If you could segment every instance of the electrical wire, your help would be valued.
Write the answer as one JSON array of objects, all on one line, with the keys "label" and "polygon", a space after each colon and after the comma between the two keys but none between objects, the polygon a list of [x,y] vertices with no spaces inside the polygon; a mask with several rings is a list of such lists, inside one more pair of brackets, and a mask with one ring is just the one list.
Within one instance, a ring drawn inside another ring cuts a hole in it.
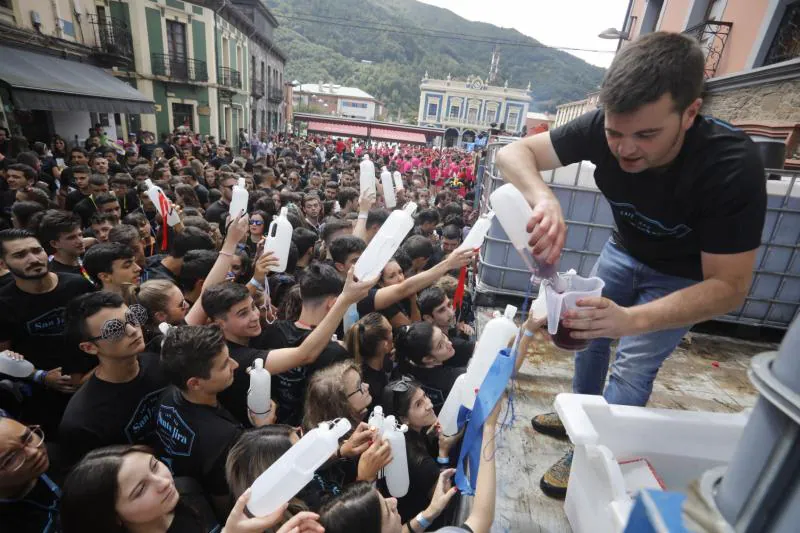
[{"label": "electrical wire", "polygon": [[550,46],[534,42],[512,41],[501,39],[493,39],[483,36],[471,35],[441,30],[430,30],[418,31],[400,30],[395,27],[383,27],[375,25],[382,23],[359,24],[336,22],[341,19],[332,17],[328,18],[315,18],[284,14],[276,12],[275,17],[305,22],[330,25],[365,30],[433,38],[449,39],[480,43],[543,49],[554,49],[558,50],[600,53],[615,53],[615,50],[604,50],[557,46]]}]

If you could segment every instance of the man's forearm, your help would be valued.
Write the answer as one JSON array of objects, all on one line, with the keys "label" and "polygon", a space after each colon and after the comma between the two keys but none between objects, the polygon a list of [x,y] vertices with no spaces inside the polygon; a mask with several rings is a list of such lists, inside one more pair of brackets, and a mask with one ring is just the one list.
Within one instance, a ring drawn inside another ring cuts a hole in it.
[{"label": "man's forearm", "polygon": [[552,193],[540,174],[535,155],[521,142],[515,142],[504,147],[498,151],[496,158],[496,165],[505,181],[511,183],[521,191],[526,198],[531,198]]},{"label": "man's forearm", "polygon": [[648,332],[688,326],[707,320],[726,313],[738,307],[743,301],[746,293],[729,282],[720,279],[710,278],[690,287],[677,291],[648,303],[629,308],[632,314],[634,331],[632,334],[639,334]]}]

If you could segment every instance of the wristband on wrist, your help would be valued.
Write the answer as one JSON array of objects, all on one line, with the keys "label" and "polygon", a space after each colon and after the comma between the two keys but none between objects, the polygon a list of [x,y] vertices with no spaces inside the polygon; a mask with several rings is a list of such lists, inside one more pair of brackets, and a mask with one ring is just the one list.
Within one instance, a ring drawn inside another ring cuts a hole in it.
[{"label": "wristband on wrist", "polygon": [[259,290],[264,292],[264,285],[255,278],[251,278],[248,284],[253,286]]},{"label": "wristband on wrist", "polygon": [[33,376],[33,379],[34,383],[43,384],[46,376],[47,372],[43,370],[36,370]]},{"label": "wristband on wrist", "polygon": [[436,461],[439,465],[445,465],[443,466],[449,465],[450,461],[448,457],[438,457],[437,456]]},{"label": "wristband on wrist", "polygon": [[525,337],[534,337],[535,335],[535,333],[526,328],[524,328],[524,333],[523,333]]},{"label": "wristband on wrist", "polygon": [[419,513],[415,518],[415,519],[423,530],[426,529],[431,526],[431,521],[427,520],[422,514],[423,513]]},{"label": "wristband on wrist", "polygon": [[358,219],[366,219],[368,218],[368,214],[366,213],[359,213],[358,215]]},{"label": "wristband on wrist", "polygon": [[220,250],[219,253],[221,255],[227,256],[229,257],[233,257],[233,253]]}]

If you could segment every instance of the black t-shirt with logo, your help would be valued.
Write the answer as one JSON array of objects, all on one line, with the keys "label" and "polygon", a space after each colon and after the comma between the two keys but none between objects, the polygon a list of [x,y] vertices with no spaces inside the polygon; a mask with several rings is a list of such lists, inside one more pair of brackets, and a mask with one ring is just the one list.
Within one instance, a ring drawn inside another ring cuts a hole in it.
[{"label": "black t-shirt with logo", "polygon": [[233,384],[217,395],[219,402],[242,424],[246,426],[250,425],[247,413],[247,393],[249,389],[249,376],[247,368],[252,366],[256,358],[266,359],[267,354],[265,350],[253,348],[235,343],[231,341],[227,341],[230,356],[240,365],[234,372]]},{"label": "black t-shirt with logo", "polygon": [[[278,403],[277,422],[297,426],[302,422],[305,392],[308,380],[313,373],[334,363],[349,358],[349,352],[337,342],[331,341],[323,350],[319,357],[314,362],[307,366],[299,366],[272,377],[272,398]],[[312,330],[300,328],[292,321],[278,321],[269,328],[264,330],[261,336],[250,343],[252,347],[267,349],[292,348],[300,346]]]},{"label": "black t-shirt with logo", "polygon": [[703,280],[700,258],[701,251],[712,254],[734,254],[759,248],[766,209],[766,185],[763,166],[755,145],[745,133],[722,121],[699,115],[686,134],[684,143],[676,159],[664,168],[647,170],[636,174],[624,172],[609,148],[605,135],[603,110],[595,110],[549,133],[560,163],[566,165],[588,159],[597,166],[594,175],[597,186],[609,202],[616,223],[615,240],[635,258],[652,268],[666,274],[696,280]]},{"label": "black t-shirt with logo", "polygon": [[239,437],[244,428],[221,404],[215,407],[192,403],[186,400],[176,387],[170,386],[163,395],[156,419],[157,433],[160,443],[160,448],[169,459],[174,475],[192,477],[198,481],[206,494],[213,496],[225,495],[229,493],[225,475],[225,462],[229,450]]},{"label": "black t-shirt with logo", "polygon": [[139,373],[132,381],[125,383],[110,383],[92,375],[71,398],[60,424],[59,432],[66,461],[71,464],[77,461],[90,450],[114,444],[145,444],[153,446],[157,444],[155,434],[155,419],[161,396],[168,384],[160,369],[158,353],[143,353],[138,356],[140,366]]},{"label": "black t-shirt with logo", "polygon": [[418,380],[431,401],[435,412],[438,415],[458,376],[464,373],[466,369],[462,367],[451,367],[442,365],[428,368],[408,364],[401,367],[402,374],[409,374]]}]

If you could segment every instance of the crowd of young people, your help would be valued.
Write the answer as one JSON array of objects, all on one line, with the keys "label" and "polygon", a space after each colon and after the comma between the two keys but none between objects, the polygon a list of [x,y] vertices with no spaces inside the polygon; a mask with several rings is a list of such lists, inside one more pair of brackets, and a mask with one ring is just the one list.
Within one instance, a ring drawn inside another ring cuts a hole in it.
[{"label": "crowd of young people", "polygon": [[[452,481],[460,438],[441,436],[436,414],[473,353],[475,332],[469,294],[456,311],[452,305],[459,269],[473,267],[476,251],[457,248],[477,215],[472,206],[473,155],[457,151],[309,137],[276,137],[242,145],[236,155],[223,143],[182,132],[157,144],[150,133],[119,147],[97,142],[68,150],[63,141],[0,155],[0,266],[0,343],[10,357],[28,360],[36,369],[24,379],[0,375],[0,522],[14,531],[135,532],[237,531],[416,531],[452,525],[478,533],[489,531],[494,511],[494,453],[484,453],[472,514],[464,523],[455,523],[456,491]],[[353,427],[336,452],[296,497],[274,514],[254,519],[245,512],[249,485],[308,431],[324,421],[347,418]],[[377,166],[400,171],[404,187],[397,190],[398,209],[412,201],[417,204],[416,227],[376,279],[355,279],[352,267],[389,216],[381,195],[359,194],[359,161],[368,153]],[[390,498],[380,472],[392,460],[391,447],[364,421],[376,404],[410,427],[406,437],[411,486],[405,498]],[[272,272],[280,259],[264,249],[265,234],[281,207],[287,207],[293,234],[285,272]],[[259,357],[272,376],[272,408],[254,414],[248,407],[249,370]],[[162,189],[180,214],[180,222],[169,226],[147,194],[147,179]],[[246,212],[230,214],[233,186],[243,177],[250,195]],[[497,409],[483,430],[493,436]]]}]

